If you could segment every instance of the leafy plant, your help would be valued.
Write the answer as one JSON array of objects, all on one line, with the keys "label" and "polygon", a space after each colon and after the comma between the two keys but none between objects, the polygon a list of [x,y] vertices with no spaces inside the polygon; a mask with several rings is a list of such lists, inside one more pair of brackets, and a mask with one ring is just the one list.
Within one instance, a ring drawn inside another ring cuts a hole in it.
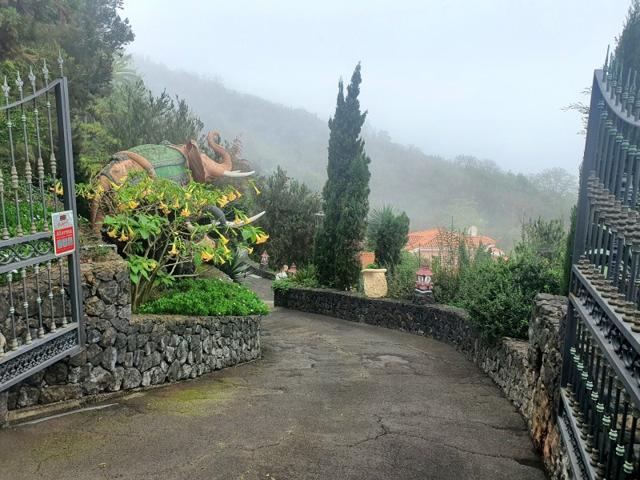
[{"label": "leafy plant", "polygon": [[296,273],[292,278],[293,283],[298,286],[310,288],[314,288],[319,286],[317,275],[317,270],[314,264],[309,264],[298,269]]},{"label": "leafy plant", "polygon": [[275,291],[287,291],[291,288],[295,287],[310,288],[316,288],[320,286],[317,276],[317,268],[312,264],[300,268],[292,277],[275,280],[272,284],[272,289]]},{"label": "leafy plant", "polygon": [[220,270],[229,276],[232,281],[237,282],[246,275],[249,267],[245,260],[246,256],[246,250],[237,248],[233,250],[231,258],[226,262],[219,266]]},{"label": "leafy plant", "polygon": [[190,279],[179,281],[159,298],[142,305],[136,310],[140,313],[155,314],[172,314],[210,316],[231,316],[264,315],[268,314],[268,308],[257,296],[254,292],[239,284],[227,282],[217,279]]},{"label": "leafy plant", "polygon": [[231,204],[242,194],[232,187],[216,189],[193,181],[183,187],[169,180],[158,178],[154,179],[142,174],[131,178],[121,186],[115,184],[105,193],[100,184],[80,185],[77,191],[86,198],[99,202],[106,214],[103,224],[107,237],[116,244],[128,263],[132,285],[132,301],[134,308],[145,302],[156,285],[171,285],[176,279],[197,276],[193,268],[204,262],[222,265],[233,260],[233,250],[241,248],[250,251],[253,245],[265,242],[268,237],[261,229],[252,225],[230,228],[220,226],[208,206],[216,205],[227,210],[227,215],[235,215],[235,223],[240,224],[247,216]]},{"label": "leafy plant", "polygon": [[409,228],[409,219],[404,212],[397,214],[391,206],[384,206],[382,209],[373,211],[370,217],[368,226],[367,239],[369,244],[369,248],[375,251],[376,262],[382,266],[388,268],[392,273],[401,259],[401,253],[407,243]]},{"label": "leafy plant", "polygon": [[268,215],[261,220],[263,227],[271,233],[268,248],[270,264],[274,269],[286,264],[296,263],[300,266],[310,262],[313,254],[313,245],[317,214],[321,209],[321,203],[319,195],[311,190],[307,186],[288,177],[286,172],[279,167],[272,175],[260,182],[262,189],[255,191],[261,193],[255,197],[256,206],[258,211],[267,211]]},{"label": "leafy plant", "polygon": [[402,251],[400,256],[400,260],[393,272],[388,273],[388,296],[392,298],[401,299],[408,299],[412,298],[415,289],[416,273],[420,265],[419,259],[414,255],[408,252]]},{"label": "leafy plant", "polygon": [[457,305],[462,307],[468,311],[472,322],[486,339],[494,339],[504,336],[509,336],[517,338],[526,338],[532,298],[527,298],[520,286],[514,283],[514,279],[510,267],[509,260],[498,259],[474,263],[461,277],[460,286],[460,293],[456,301]]},{"label": "leafy plant", "polygon": [[296,286],[289,278],[282,278],[284,279],[279,279],[272,282],[271,287],[274,291],[286,292],[287,291]]}]

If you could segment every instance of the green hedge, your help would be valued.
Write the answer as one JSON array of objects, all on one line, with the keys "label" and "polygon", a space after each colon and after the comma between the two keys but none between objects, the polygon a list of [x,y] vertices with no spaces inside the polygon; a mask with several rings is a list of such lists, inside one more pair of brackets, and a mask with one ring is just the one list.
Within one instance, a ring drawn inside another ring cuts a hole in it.
[{"label": "green hedge", "polygon": [[196,279],[194,280],[183,280],[160,297],[139,307],[138,313],[151,314],[175,314],[199,316],[231,316],[264,315],[269,312],[268,307],[259,299],[255,293],[240,285],[223,281],[218,279]]}]

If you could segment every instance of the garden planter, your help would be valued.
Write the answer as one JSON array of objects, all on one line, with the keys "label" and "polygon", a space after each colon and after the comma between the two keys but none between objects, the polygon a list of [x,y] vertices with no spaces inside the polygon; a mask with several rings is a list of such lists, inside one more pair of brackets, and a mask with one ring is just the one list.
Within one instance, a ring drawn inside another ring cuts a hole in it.
[{"label": "garden planter", "polygon": [[387,269],[364,269],[362,271],[364,291],[365,295],[370,298],[379,298],[387,296],[387,286],[386,275]]}]

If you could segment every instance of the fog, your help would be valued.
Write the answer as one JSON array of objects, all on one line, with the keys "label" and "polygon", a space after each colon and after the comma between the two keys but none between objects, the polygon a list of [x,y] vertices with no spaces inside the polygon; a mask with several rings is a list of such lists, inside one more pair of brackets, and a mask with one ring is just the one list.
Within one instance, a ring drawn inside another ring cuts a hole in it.
[{"label": "fog", "polygon": [[363,66],[362,104],[369,112],[369,123],[375,128],[387,131],[395,141],[418,146],[427,153],[451,157],[462,153],[493,160],[501,167],[521,172],[536,172],[556,165],[576,173],[582,154],[584,138],[577,134],[582,124],[578,114],[561,110],[569,103],[583,99],[579,93],[591,83],[593,69],[602,66],[606,48],[621,30],[629,0],[558,0],[408,1],[326,1],[318,2],[281,1],[126,0],[124,13],[131,20],[137,38],[128,50],[171,67],[217,78],[229,87],[295,107],[302,107],[327,119],[335,106],[336,84],[340,76],[348,78],[358,60]]}]

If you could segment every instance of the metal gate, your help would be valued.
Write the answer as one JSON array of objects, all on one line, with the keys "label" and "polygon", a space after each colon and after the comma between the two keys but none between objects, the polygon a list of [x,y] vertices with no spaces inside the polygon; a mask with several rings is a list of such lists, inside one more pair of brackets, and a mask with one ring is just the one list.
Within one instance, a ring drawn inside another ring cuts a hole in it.
[{"label": "metal gate", "polygon": [[[0,391],[5,389],[66,356],[79,352],[84,342],[77,222],[67,80],[62,74],[62,59],[58,58],[60,77],[52,81],[45,61],[37,76],[31,68],[24,80],[19,73],[1,83],[0,130]],[[74,228],[53,232],[52,216],[71,222]],[[75,245],[73,252],[60,253]],[[54,249],[54,232],[58,243]]]}]

